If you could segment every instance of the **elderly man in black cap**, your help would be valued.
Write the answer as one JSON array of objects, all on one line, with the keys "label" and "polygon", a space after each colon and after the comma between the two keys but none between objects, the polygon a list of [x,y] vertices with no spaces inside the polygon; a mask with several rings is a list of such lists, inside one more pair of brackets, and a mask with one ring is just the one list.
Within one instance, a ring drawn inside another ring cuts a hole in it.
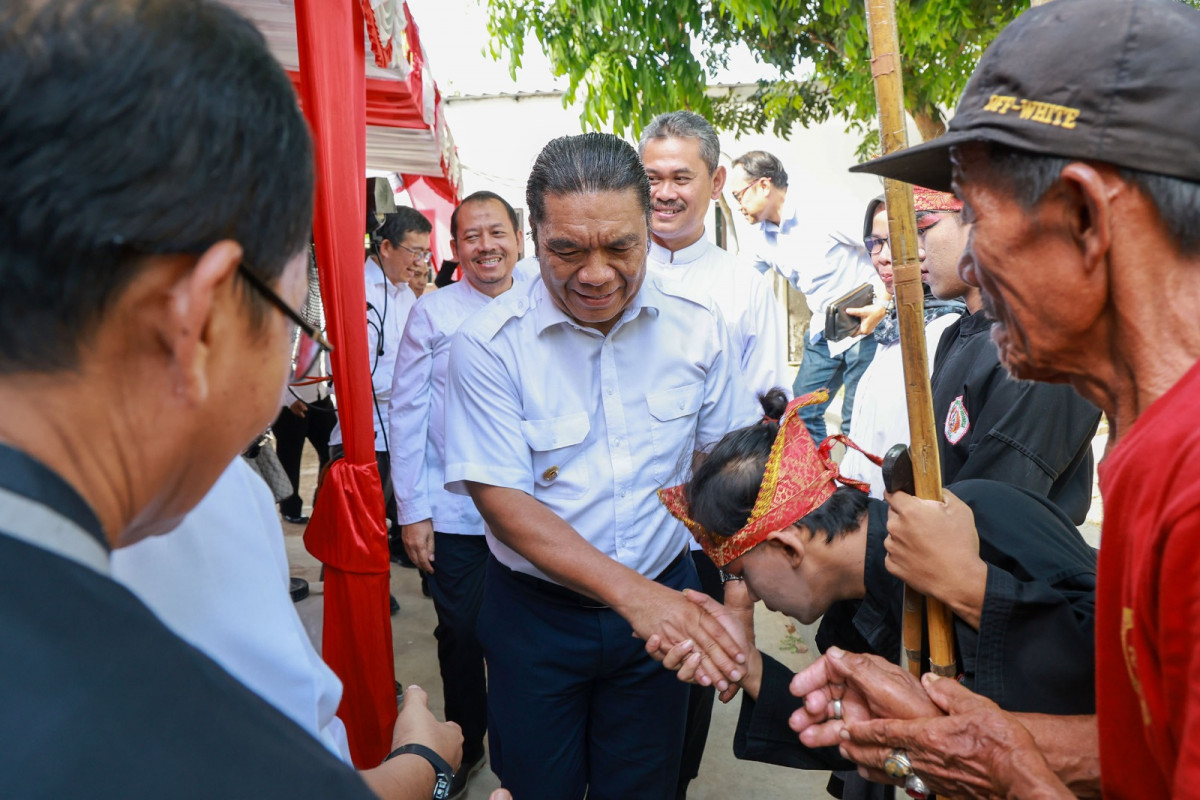
[{"label": "elderly man in black cap", "polygon": [[[808,695],[792,724],[806,744],[840,744],[843,752],[880,778],[905,782],[915,775],[937,793],[1053,797],[1100,791],[1107,797],[1193,796],[1200,783],[1200,620],[1200,486],[1191,475],[1200,452],[1200,434],[1193,422],[1200,407],[1200,232],[1194,223],[1200,204],[1200,153],[1194,145],[1200,110],[1193,98],[1200,61],[1200,12],[1174,0],[1058,0],[1024,14],[998,37],[981,60],[945,137],[858,168],[936,188],[954,187],[975,227],[959,273],[980,290],[1002,361],[1016,377],[1067,382],[1108,413],[1114,444],[1100,474],[1106,514],[1100,562],[1096,634],[1098,719],[1008,715],[953,682],[926,676],[923,687],[866,656],[826,656],[794,681],[793,693]],[[896,698],[916,698],[923,688],[928,695],[922,719],[898,719]],[[924,500],[923,525],[938,525],[945,508]],[[844,720],[830,714],[832,698],[841,698]]]}]

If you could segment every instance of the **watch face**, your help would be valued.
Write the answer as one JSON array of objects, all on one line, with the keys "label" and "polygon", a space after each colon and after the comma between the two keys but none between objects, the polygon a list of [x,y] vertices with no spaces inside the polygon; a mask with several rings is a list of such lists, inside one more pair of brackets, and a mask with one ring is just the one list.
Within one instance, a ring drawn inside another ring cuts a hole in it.
[{"label": "watch face", "polygon": [[444,774],[438,773],[432,800],[446,800],[450,795],[450,790],[452,778]]}]

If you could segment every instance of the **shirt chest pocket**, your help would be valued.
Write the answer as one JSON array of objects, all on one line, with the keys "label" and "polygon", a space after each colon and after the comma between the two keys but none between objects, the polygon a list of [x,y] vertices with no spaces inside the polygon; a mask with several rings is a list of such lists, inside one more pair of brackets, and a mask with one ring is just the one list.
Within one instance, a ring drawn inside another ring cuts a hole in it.
[{"label": "shirt chest pocket", "polygon": [[552,418],[521,421],[521,429],[531,452],[535,498],[558,499],[580,498],[589,488],[591,480],[588,462],[583,453],[585,440],[590,432],[590,420],[585,412]]},{"label": "shirt chest pocket", "polygon": [[695,383],[646,395],[647,399],[653,455],[651,469],[655,480],[662,485],[683,480],[689,472],[695,443],[698,414],[703,401],[704,382]]}]

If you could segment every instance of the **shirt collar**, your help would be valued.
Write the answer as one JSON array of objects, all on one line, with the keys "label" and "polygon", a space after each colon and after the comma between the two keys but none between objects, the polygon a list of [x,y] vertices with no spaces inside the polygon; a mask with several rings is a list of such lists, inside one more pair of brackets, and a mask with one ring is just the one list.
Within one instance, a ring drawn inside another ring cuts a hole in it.
[{"label": "shirt collar", "polygon": [[[531,282],[531,291],[528,298],[536,324],[535,329],[539,335],[551,327],[558,325],[566,325],[597,336],[601,335],[599,331],[580,324],[559,308],[543,281],[539,279]],[[623,311],[620,318],[610,333],[636,317],[644,310],[656,316],[662,304],[662,296],[650,275],[647,273],[637,294]]]},{"label": "shirt collar", "polygon": [[651,240],[649,258],[654,262],[670,266],[678,266],[692,263],[701,259],[707,252],[711,244],[703,234],[697,241],[677,251],[671,251],[665,247]]},{"label": "shirt collar", "polygon": [[780,210],[780,220],[778,224],[770,221],[764,220],[758,224],[763,232],[772,234],[785,233],[799,225],[798,210],[794,201],[785,195],[785,199]]},{"label": "shirt collar", "polygon": [[79,493],[58,475],[43,464],[15,448],[0,443],[0,501],[6,510],[0,517],[0,529],[18,539],[82,563],[99,571],[105,571],[110,548],[96,514]]}]

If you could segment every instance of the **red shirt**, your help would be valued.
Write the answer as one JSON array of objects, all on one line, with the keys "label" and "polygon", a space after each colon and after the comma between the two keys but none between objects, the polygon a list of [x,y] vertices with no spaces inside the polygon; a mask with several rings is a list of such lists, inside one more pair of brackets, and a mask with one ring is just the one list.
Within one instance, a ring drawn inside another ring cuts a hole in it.
[{"label": "red shirt", "polygon": [[1105,798],[1200,798],[1200,362],[1140,416],[1099,470],[1105,513],[1099,569],[1096,634],[1097,648],[1097,684],[1102,782]]}]

